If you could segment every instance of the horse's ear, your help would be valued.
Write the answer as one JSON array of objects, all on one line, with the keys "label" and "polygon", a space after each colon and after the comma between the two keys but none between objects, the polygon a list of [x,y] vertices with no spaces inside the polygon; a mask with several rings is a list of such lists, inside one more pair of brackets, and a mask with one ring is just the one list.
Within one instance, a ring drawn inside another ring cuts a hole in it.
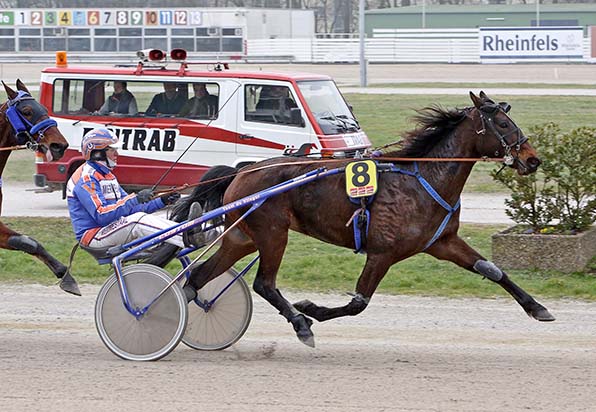
[{"label": "horse's ear", "polygon": [[27,88],[24,84],[20,79],[17,79],[16,83],[17,87],[18,90],[26,92],[27,94],[31,94],[30,93]]},{"label": "horse's ear", "polygon": [[481,99],[489,99],[487,95],[483,92],[485,91],[480,91],[480,94],[479,95]]},{"label": "horse's ear", "polygon": [[470,91],[470,93],[469,91],[470,97],[473,103],[476,108],[480,108],[481,107],[483,103],[481,99],[474,94],[474,93]]},{"label": "horse's ear", "polygon": [[9,98],[10,99],[14,99],[17,95],[18,93],[12,89],[2,81],[2,83],[4,87]]}]

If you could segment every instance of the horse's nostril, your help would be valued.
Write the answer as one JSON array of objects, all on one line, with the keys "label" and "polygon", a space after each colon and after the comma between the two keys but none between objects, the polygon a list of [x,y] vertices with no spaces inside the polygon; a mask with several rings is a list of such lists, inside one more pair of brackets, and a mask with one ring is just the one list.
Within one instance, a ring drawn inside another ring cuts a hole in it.
[{"label": "horse's nostril", "polygon": [[50,150],[55,153],[64,153],[68,146],[68,144],[51,143],[50,146]]},{"label": "horse's nostril", "polygon": [[540,159],[539,159],[535,157],[529,157],[526,162],[528,166],[534,170],[538,168],[541,163]]}]

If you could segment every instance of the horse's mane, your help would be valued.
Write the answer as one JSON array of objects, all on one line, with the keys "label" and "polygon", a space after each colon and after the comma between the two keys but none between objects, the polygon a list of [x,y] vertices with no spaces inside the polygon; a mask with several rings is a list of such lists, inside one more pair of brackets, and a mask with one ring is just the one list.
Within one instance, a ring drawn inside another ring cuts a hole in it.
[{"label": "horse's mane", "polygon": [[435,105],[416,110],[417,114],[412,118],[417,122],[417,127],[413,130],[407,132],[402,140],[396,143],[388,145],[387,148],[394,146],[398,146],[397,150],[382,150],[384,156],[401,157],[424,157],[439,142],[454,131],[457,126],[467,115],[467,109],[445,109],[438,105]]}]

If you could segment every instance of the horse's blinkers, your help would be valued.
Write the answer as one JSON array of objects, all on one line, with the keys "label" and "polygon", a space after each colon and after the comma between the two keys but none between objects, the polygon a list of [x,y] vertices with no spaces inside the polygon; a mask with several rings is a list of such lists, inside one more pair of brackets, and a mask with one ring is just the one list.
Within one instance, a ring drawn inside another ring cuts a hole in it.
[{"label": "horse's blinkers", "polygon": [[[8,101],[8,108],[5,113],[8,120],[15,132],[15,136],[19,145],[27,144],[31,150],[37,150],[39,142],[43,139],[44,133],[47,129],[53,126],[57,126],[57,122],[53,119],[49,118],[43,120],[39,122],[37,121],[43,116],[47,116],[47,112],[30,94],[20,90],[15,98]],[[34,112],[31,122],[25,117],[19,108],[20,104],[30,99],[34,104],[31,106]],[[37,134],[37,139],[32,138]]]}]

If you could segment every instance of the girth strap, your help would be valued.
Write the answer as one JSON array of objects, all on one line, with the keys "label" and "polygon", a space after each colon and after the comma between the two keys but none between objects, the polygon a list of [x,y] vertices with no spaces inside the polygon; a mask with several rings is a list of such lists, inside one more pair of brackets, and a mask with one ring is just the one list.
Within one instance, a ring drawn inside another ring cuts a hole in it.
[{"label": "girth strap", "polygon": [[374,195],[369,197],[355,198],[349,197],[350,201],[356,204],[360,204],[361,207],[356,210],[346,224],[346,227],[353,223],[353,229],[355,246],[354,253],[365,253],[366,249],[366,241],[368,234],[370,218],[370,212],[368,207],[374,199]]}]

